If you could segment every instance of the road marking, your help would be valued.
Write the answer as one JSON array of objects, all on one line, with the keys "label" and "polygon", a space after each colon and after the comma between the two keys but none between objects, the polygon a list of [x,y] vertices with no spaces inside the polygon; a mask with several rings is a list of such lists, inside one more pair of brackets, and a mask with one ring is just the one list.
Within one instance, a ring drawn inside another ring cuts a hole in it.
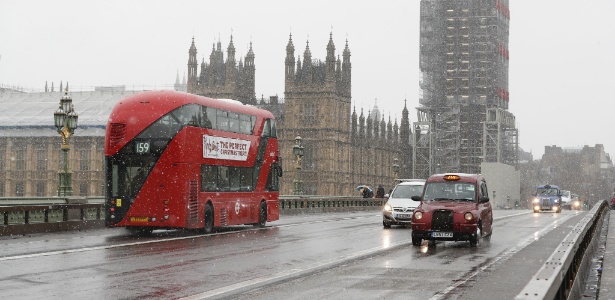
[{"label": "road marking", "polygon": [[384,246],[368,249],[340,256],[319,262],[300,268],[294,268],[287,271],[280,272],[267,276],[258,277],[220,288],[205,292],[182,298],[178,298],[178,300],[195,300],[202,299],[223,297],[251,290],[284,280],[290,280],[302,277],[325,270],[333,268],[347,263],[350,261],[359,260],[379,253],[385,250],[392,250],[398,247],[403,247],[412,244],[410,239]]},{"label": "road marking", "polygon": [[[383,251],[388,251],[399,247],[403,247],[411,245],[412,241],[409,239],[394,243],[381,247],[377,247],[352,253],[328,260],[323,261],[309,265],[303,268],[295,268],[267,276],[258,277],[209,291],[177,299],[180,300],[196,300],[212,298],[221,298],[248,291],[274,283],[284,280],[286,281],[302,277],[325,270],[330,269],[345,264],[349,262],[378,254]],[[493,218],[497,220],[527,214],[528,212],[514,214]],[[323,222],[321,221],[315,221],[314,223]],[[282,225],[281,227],[290,225]]]},{"label": "road marking", "polygon": [[[217,236],[241,232],[259,230],[270,230],[276,228],[289,227],[302,225],[336,221],[341,219],[335,218],[333,219],[312,221],[270,226],[265,228],[249,229],[237,231],[221,232],[209,234],[200,234],[181,237],[169,238],[146,241],[135,242],[112,245],[78,248],[53,251],[19,255],[0,257],[0,261],[6,261],[31,258],[77,253],[91,251],[110,249],[116,248],[133,246],[157,243],[190,239],[211,236]],[[371,215],[369,216],[360,216],[352,217],[349,219],[365,218],[372,217]]]}]

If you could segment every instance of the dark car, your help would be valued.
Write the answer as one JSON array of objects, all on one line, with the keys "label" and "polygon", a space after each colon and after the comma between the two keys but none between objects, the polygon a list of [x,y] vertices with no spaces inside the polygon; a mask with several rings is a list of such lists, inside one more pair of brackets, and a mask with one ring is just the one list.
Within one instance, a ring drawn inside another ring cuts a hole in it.
[{"label": "dark car", "polygon": [[422,196],[415,196],[411,199],[422,202],[414,211],[412,218],[412,243],[416,246],[420,246],[423,240],[464,241],[469,241],[472,246],[476,246],[481,238],[490,239],[492,232],[493,217],[492,208],[488,195],[489,195],[485,178],[481,175],[460,173],[434,174],[427,179]]}]

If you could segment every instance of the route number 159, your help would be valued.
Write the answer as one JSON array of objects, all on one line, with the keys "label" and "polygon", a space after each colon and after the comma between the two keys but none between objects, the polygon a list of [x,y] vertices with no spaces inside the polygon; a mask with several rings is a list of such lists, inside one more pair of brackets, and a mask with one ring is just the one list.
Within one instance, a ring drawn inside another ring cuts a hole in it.
[{"label": "route number 159", "polygon": [[150,143],[148,142],[137,142],[136,145],[136,153],[142,154],[145,153],[149,153],[150,149]]}]

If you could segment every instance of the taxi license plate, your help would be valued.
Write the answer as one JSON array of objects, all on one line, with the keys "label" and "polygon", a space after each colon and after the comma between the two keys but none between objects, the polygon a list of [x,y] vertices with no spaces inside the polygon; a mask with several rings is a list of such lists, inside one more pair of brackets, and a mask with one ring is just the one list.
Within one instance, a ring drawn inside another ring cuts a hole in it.
[{"label": "taxi license plate", "polygon": [[453,233],[451,232],[432,232],[432,237],[437,238],[437,237],[446,238],[451,238],[453,237]]},{"label": "taxi license plate", "polygon": [[148,222],[148,217],[130,217],[130,222]]},{"label": "taxi license plate", "polygon": [[413,216],[410,214],[397,214],[396,217],[402,219],[409,219]]}]

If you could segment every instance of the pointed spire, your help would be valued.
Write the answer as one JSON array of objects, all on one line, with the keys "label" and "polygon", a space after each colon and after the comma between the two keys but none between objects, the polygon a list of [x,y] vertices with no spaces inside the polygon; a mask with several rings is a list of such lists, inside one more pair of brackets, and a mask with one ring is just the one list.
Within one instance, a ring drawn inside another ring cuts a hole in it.
[{"label": "pointed spire", "polygon": [[309,40],[307,40],[306,43],[306,47],[304,53],[304,64],[311,64],[311,52],[309,48]]},{"label": "pointed spire", "polygon": [[232,63],[234,66],[235,60],[235,48],[233,42],[233,37],[231,33],[231,35],[229,45],[227,48],[227,61],[228,63]]}]

